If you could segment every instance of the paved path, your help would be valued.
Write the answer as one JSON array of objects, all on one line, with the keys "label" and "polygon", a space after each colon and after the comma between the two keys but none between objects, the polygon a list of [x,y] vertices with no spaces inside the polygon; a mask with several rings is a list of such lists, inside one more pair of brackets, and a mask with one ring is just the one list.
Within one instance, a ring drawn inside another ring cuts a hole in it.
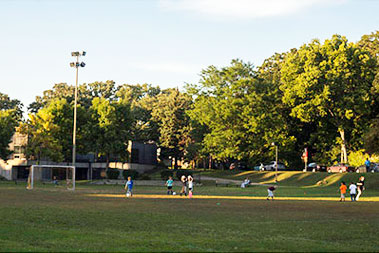
[{"label": "paved path", "polygon": [[[228,179],[222,178],[218,178],[206,176],[201,176],[201,180],[212,181],[214,181],[218,183],[232,184],[241,185],[242,181],[240,180]],[[251,183],[250,183],[250,185],[268,186],[272,186],[269,184]],[[197,176],[196,178],[198,178]]]}]

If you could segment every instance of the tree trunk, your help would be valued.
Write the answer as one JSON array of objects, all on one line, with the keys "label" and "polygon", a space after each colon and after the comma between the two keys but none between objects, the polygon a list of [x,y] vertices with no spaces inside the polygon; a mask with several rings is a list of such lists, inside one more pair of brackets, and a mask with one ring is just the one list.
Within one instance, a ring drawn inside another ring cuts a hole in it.
[{"label": "tree trunk", "polygon": [[177,170],[178,168],[177,157],[173,158],[175,159],[174,165],[174,169]]},{"label": "tree trunk", "polygon": [[346,144],[345,134],[343,129],[341,129],[339,130],[342,142],[341,145],[341,163],[348,163],[348,159],[347,155]]},{"label": "tree trunk", "polygon": [[213,156],[209,155],[209,168],[211,171],[212,167],[212,157]]}]

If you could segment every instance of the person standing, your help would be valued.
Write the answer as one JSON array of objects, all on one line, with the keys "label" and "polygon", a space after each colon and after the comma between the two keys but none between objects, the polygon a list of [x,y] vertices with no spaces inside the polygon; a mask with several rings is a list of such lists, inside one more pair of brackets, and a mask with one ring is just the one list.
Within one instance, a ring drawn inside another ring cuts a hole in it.
[{"label": "person standing", "polygon": [[364,189],[365,191],[364,182],[365,179],[362,175],[359,179],[359,183],[358,181],[357,186],[358,193],[356,197],[357,202],[358,201],[363,191]]},{"label": "person standing", "polygon": [[270,197],[272,201],[273,199],[274,201],[274,192],[276,189],[276,187],[274,186],[270,186],[268,189],[268,194],[267,199],[268,201]]},{"label": "person standing", "polygon": [[366,172],[370,172],[371,161],[370,163],[370,161],[367,157],[366,160],[364,164],[365,164],[366,168]]},{"label": "person standing", "polygon": [[189,193],[188,191],[189,197],[190,198],[192,198],[193,192],[193,177],[190,175],[189,174],[187,179],[188,181],[188,187]]},{"label": "person standing", "polygon": [[181,197],[182,195],[183,193],[186,197],[187,195],[187,177],[184,175],[181,176],[182,188],[180,194]]},{"label": "person standing", "polygon": [[172,176],[169,176],[169,178],[166,182],[167,190],[167,195],[173,195],[172,186],[173,188],[173,181]]},{"label": "person standing", "polygon": [[351,183],[349,187],[350,194],[351,198],[351,201],[356,201],[357,186],[352,182]]},{"label": "person standing", "polygon": [[347,188],[347,187],[344,181],[342,181],[339,189],[340,191],[340,195],[341,193],[340,198],[340,202],[343,201],[345,201],[345,195]]},{"label": "person standing", "polygon": [[130,197],[132,196],[133,182],[130,176],[129,175],[128,180],[125,185],[126,195],[126,197]]}]

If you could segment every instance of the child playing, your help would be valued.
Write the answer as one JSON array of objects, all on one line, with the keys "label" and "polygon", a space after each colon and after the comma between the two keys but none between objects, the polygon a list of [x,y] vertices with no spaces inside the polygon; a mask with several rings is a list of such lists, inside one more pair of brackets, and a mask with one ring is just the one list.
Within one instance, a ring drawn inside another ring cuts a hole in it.
[{"label": "child playing", "polygon": [[188,175],[188,182],[189,194],[189,198],[192,198],[193,190],[193,177],[190,175]]},{"label": "child playing", "polygon": [[129,175],[128,180],[125,185],[126,195],[126,197],[129,197],[130,196],[131,198],[132,194],[133,182],[130,176]]},{"label": "child playing", "polygon": [[350,194],[351,198],[351,201],[356,201],[357,186],[352,182],[351,183],[349,187]]},{"label": "child playing", "polygon": [[187,177],[184,175],[181,176],[182,188],[180,194],[181,197],[182,195],[183,193],[186,197],[187,195]]},{"label": "child playing", "polygon": [[343,182],[342,180],[341,185],[339,188],[341,196],[340,197],[340,202],[343,201],[345,201],[345,195],[347,188],[347,187],[344,181]]},{"label": "child playing", "polygon": [[173,181],[172,176],[169,176],[169,178],[166,182],[167,190],[167,194],[169,195],[173,195],[172,187],[173,185]]},{"label": "child playing", "polygon": [[274,197],[274,192],[276,189],[276,187],[274,186],[272,186],[268,188],[268,193],[267,200],[269,200],[270,196],[273,201]]}]

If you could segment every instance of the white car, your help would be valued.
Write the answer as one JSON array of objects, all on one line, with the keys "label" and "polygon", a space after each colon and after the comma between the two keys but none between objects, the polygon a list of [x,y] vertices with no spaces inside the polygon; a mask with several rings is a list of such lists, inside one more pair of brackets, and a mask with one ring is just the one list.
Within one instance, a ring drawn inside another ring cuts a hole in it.
[{"label": "white car", "polygon": [[[276,161],[271,161],[269,164],[265,165],[264,166],[264,170],[267,171],[275,171],[276,169]],[[285,165],[279,162],[278,165],[278,170],[285,170]]]}]

